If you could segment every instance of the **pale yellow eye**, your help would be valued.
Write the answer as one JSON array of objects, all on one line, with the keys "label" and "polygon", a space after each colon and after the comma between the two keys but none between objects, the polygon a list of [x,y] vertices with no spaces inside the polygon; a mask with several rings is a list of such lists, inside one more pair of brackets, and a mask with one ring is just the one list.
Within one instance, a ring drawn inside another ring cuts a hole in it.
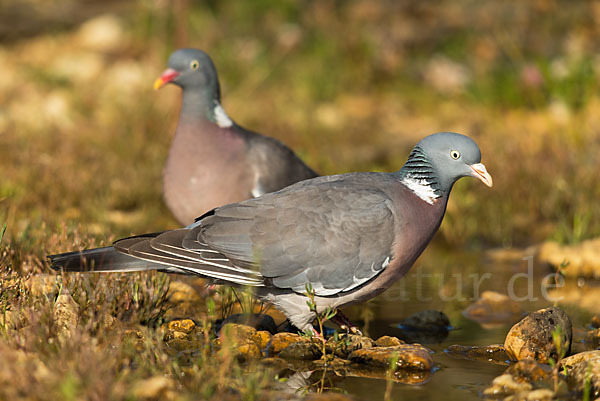
[{"label": "pale yellow eye", "polygon": [[450,154],[453,159],[455,159],[455,160],[460,158],[460,152],[456,150],[451,150]]},{"label": "pale yellow eye", "polygon": [[194,70],[198,69],[199,65],[199,62],[196,60],[195,60],[190,63],[190,67],[193,71]]}]

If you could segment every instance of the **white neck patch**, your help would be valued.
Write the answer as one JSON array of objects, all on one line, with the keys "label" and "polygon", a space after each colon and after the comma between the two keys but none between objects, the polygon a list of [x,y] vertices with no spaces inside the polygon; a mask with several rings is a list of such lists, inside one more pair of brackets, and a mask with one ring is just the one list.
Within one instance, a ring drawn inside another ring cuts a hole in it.
[{"label": "white neck patch", "polygon": [[215,101],[215,106],[213,111],[215,120],[216,120],[217,125],[221,128],[227,128],[232,126],[233,122],[226,113],[225,111],[218,101]]},{"label": "white neck patch", "polygon": [[439,195],[436,195],[435,191],[427,180],[419,180],[408,177],[405,177],[401,182],[405,185],[416,195],[427,203],[432,204],[436,199],[440,197]]}]

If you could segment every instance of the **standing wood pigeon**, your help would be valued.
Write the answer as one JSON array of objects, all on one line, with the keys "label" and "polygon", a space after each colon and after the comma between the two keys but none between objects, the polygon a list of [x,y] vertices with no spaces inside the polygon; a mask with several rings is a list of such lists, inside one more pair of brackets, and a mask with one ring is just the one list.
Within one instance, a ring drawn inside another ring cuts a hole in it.
[{"label": "standing wood pigeon", "polygon": [[354,173],[319,177],[299,182],[279,191],[248,200],[219,207],[207,213],[186,228],[118,240],[110,247],[49,256],[53,269],[69,271],[129,271],[153,269],[208,277],[220,283],[254,287],[256,296],[273,304],[283,312],[295,326],[303,330],[309,328],[314,317],[306,303],[305,288],[309,282],[316,294],[316,302],[319,312],[327,307],[336,308],[370,299],[387,289],[407,272],[438,230],[445,212],[449,194],[455,181],[464,176],[476,177],[491,188],[492,178],[480,162],[480,151],[476,143],[468,137],[454,133],[438,133],[425,138],[418,143],[401,169],[392,173]]},{"label": "standing wood pigeon", "polygon": [[182,87],[183,98],[179,120],[163,174],[163,192],[168,207],[182,225],[190,224],[198,216],[218,206],[251,198],[281,189],[296,182],[318,176],[315,172],[307,166],[287,147],[275,139],[244,129],[229,118],[220,104],[220,88],[216,70],[210,57],[200,49],[179,49],[170,56],[167,70],[153,83],[156,90],[169,83]]}]

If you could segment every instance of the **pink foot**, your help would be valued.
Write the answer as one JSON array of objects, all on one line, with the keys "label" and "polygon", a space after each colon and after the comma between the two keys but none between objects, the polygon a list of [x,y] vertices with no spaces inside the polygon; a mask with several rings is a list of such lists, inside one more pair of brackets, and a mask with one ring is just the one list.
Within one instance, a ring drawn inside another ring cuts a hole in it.
[{"label": "pink foot", "polygon": [[362,335],[362,333],[354,323],[348,318],[338,309],[336,314],[331,320],[338,325],[341,329],[346,330],[354,334],[358,335]]}]

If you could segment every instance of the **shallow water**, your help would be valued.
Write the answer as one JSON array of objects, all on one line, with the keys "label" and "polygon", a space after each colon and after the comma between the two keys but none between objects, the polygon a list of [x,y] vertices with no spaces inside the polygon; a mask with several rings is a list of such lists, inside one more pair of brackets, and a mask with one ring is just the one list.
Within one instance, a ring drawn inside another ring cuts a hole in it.
[{"label": "shallow water", "polygon": [[[367,307],[374,313],[374,319],[369,323],[368,333],[372,338],[387,335],[402,337],[402,331],[394,326],[403,319],[414,313],[429,309],[440,310],[447,314],[453,327],[445,338],[422,338],[418,341],[433,350],[436,368],[422,384],[393,383],[392,399],[427,400],[431,399],[460,400],[480,399],[480,392],[490,385],[491,381],[505,370],[506,366],[492,363],[462,359],[448,355],[444,350],[451,345],[486,345],[502,343],[513,322],[507,322],[495,326],[485,327],[463,316],[462,311],[485,290],[492,290],[511,295],[520,302],[523,310],[527,312],[551,305],[555,302],[547,297],[554,293],[545,294],[541,284],[546,276],[552,272],[545,266],[538,266],[529,259],[523,260],[519,257],[501,261],[492,259],[482,252],[447,252],[439,247],[427,250],[408,275],[385,293],[370,302]],[[386,388],[386,380],[355,377],[347,377],[336,382],[334,386],[364,399],[383,400]],[[584,325],[588,315],[576,307],[569,307],[568,312],[576,328]],[[346,311],[349,316],[359,321],[365,306],[356,306]],[[474,284],[477,279],[479,286]]]}]

